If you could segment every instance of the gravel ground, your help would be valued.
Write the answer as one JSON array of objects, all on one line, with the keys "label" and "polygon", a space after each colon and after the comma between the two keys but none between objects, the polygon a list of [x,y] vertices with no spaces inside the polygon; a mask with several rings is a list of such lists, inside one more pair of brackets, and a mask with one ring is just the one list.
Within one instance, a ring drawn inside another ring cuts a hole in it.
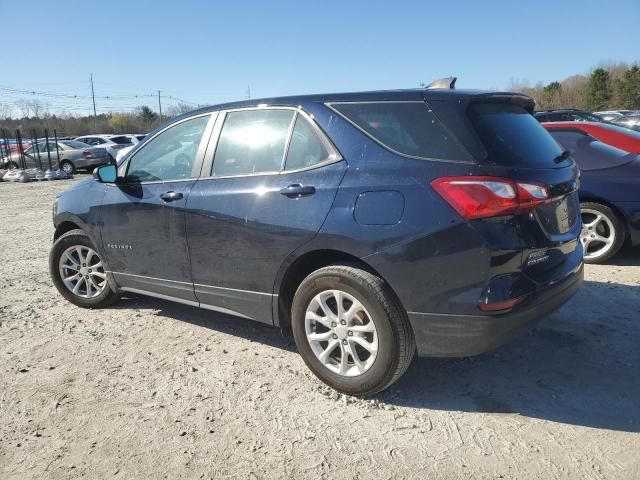
[{"label": "gravel ground", "polygon": [[627,249],[605,266],[586,266],[586,282],[573,300],[535,330],[493,353],[467,359],[416,359],[405,376],[388,391],[373,400],[362,400],[337,394],[312,377],[296,352],[292,339],[282,337],[279,330],[245,320],[149,298],[132,297],[107,310],[89,311],[74,307],[57,294],[48,276],[47,257],[52,238],[51,205],[55,194],[68,188],[71,180],[39,184],[0,184],[0,375],[0,478],[296,478],[407,478],[640,479],[640,249]]}]

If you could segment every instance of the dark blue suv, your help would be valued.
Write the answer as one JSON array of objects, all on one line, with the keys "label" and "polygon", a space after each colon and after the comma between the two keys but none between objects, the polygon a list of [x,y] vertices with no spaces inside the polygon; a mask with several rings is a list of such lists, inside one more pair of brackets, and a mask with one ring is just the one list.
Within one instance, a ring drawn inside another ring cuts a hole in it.
[{"label": "dark blue suv", "polygon": [[347,394],[370,395],[385,389],[404,373],[416,351],[421,356],[468,356],[490,350],[544,318],[572,296],[583,279],[578,196],[579,170],[532,115],[534,101],[520,94],[455,90],[442,88],[306,96],[245,101],[206,108],[178,117],[147,136],[117,165],[104,166],[57,198],[54,210],[55,240],[50,257],[51,277],[62,295],[77,306],[94,308],[110,305],[124,292],[144,294],[292,329],[299,350],[310,369],[324,382]]}]

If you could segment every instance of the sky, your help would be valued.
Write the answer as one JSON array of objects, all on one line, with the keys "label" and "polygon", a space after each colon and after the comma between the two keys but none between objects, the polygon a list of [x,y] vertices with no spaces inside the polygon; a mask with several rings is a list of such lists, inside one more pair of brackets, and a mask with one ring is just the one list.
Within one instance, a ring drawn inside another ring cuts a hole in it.
[{"label": "sky", "polygon": [[165,110],[183,100],[191,104],[212,104],[247,98],[249,91],[252,98],[297,94],[417,87],[420,83],[451,75],[458,77],[457,88],[506,89],[512,79],[534,83],[561,80],[573,74],[586,73],[598,63],[611,61],[640,62],[640,0],[470,1],[347,1],[320,0],[276,1],[217,0],[144,1],[0,0],[0,33],[8,66],[0,69],[0,105],[10,106],[21,100],[37,99],[53,112],[86,113],[92,110],[89,79],[93,76],[98,113],[113,110],[129,111],[144,103],[157,110],[157,90],[161,91]]}]

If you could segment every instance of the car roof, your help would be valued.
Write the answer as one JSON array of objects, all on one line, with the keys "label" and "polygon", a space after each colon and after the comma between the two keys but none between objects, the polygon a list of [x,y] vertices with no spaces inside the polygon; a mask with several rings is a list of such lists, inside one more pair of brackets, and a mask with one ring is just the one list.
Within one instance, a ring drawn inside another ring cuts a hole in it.
[{"label": "car roof", "polygon": [[297,106],[303,103],[373,102],[380,101],[422,101],[427,100],[458,99],[467,97],[490,96],[517,96],[532,100],[531,98],[523,94],[508,92],[503,92],[463,89],[428,89],[418,88],[412,89],[386,90],[302,95],[259,98],[208,106],[185,114],[187,116],[199,113],[227,109],[252,107],[264,105],[269,106]]}]

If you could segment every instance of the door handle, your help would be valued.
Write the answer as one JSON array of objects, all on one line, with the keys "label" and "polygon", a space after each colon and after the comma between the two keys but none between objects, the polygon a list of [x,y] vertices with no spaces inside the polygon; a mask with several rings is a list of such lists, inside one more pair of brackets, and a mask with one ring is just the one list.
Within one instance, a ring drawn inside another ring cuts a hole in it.
[{"label": "door handle", "polygon": [[300,184],[292,184],[280,190],[280,193],[290,198],[297,198],[314,194],[316,190],[314,186],[304,186]]},{"label": "door handle", "polygon": [[160,195],[160,197],[163,201],[168,202],[179,200],[183,198],[183,194],[179,192],[171,191],[170,191]]}]

